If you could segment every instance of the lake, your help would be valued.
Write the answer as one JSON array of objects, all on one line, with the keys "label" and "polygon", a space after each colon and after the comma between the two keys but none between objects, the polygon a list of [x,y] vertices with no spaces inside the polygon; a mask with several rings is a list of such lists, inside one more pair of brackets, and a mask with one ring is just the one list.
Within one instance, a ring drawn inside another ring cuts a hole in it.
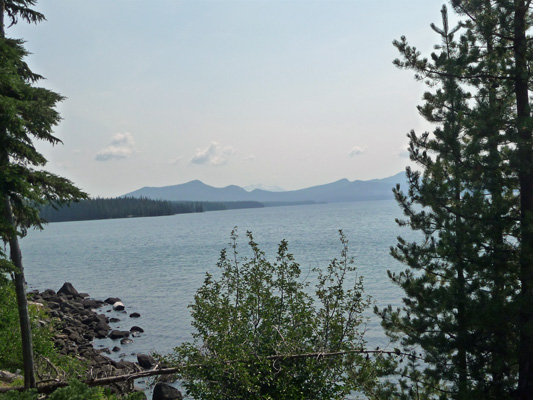
[{"label": "lake", "polygon": [[[316,267],[326,268],[330,260],[340,256],[341,247],[337,230],[342,229],[350,242],[350,255],[354,257],[359,274],[364,276],[365,292],[371,295],[378,306],[400,305],[402,293],[387,277],[387,270],[399,271],[406,268],[389,256],[389,247],[395,245],[398,234],[407,238],[415,236],[408,228],[399,228],[394,220],[402,215],[396,201],[384,201],[324,204],[221,211],[158,217],[53,223],[46,226],[44,231],[31,231],[21,242],[26,278],[30,289],[59,289],[64,282],[71,282],[78,291],[90,293],[91,297],[103,300],[108,297],[120,297],[129,312],[138,311],[142,318],[134,320],[123,318],[123,329],[129,329],[131,325],[140,325],[146,332],[129,345],[122,346],[125,353],[158,351],[163,354],[190,338],[191,332],[188,304],[192,302],[195,291],[203,282],[206,270],[217,275],[216,265],[221,249],[228,246],[231,230],[237,225],[242,251],[246,248],[246,231],[252,231],[255,240],[270,259],[274,260],[278,243],[285,238],[288,242],[290,251],[301,266],[303,279],[311,280],[310,271]],[[375,317],[368,328],[367,339],[372,346],[385,343],[385,337]],[[105,340],[97,345],[111,345],[110,340]]]}]

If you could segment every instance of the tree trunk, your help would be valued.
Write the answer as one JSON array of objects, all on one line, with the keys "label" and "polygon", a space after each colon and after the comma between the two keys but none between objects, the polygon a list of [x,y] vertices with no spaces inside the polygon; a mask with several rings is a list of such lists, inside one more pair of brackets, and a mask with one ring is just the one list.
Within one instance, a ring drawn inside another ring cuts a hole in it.
[{"label": "tree trunk", "polygon": [[525,0],[520,0],[515,4],[514,28],[515,82],[515,90],[517,113],[518,143],[518,160],[520,191],[520,201],[521,213],[520,217],[521,229],[520,258],[520,280],[521,284],[520,303],[520,316],[519,373],[518,396],[519,400],[533,400],[533,163],[532,134],[530,126],[530,109],[528,91],[528,77],[526,23],[526,17],[528,9]]},{"label": "tree trunk", "polygon": [[[15,285],[21,334],[24,369],[24,385],[26,389],[32,388],[36,387],[35,369],[34,365],[32,337],[27,298],[26,297],[25,282],[22,258],[17,236],[15,235],[9,239],[10,255],[11,260],[17,269],[17,271],[14,275]],[[13,227],[15,226],[10,199],[6,194],[4,199],[5,207],[5,218]]]},{"label": "tree trunk", "polygon": [[5,6],[5,1],[1,0],[0,1],[0,38],[4,38],[5,36],[4,22]]}]

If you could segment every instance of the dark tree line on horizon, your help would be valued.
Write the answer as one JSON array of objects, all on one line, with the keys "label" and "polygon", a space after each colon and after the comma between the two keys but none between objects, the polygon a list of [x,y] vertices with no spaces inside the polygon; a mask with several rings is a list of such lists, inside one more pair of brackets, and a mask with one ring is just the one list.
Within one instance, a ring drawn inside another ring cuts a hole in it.
[{"label": "dark tree line on horizon", "polygon": [[236,202],[211,202],[189,201],[177,201],[157,200],[141,197],[142,198],[126,197],[120,197],[116,198],[97,198],[84,200],[61,207],[55,207],[51,205],[46,205],[40,208],[40,217],[48,222],[58,222],[92,220],[122,218],[164,216],[179,214],[246,208],[256,208],[263,207],[262,203],[248,201]]}]

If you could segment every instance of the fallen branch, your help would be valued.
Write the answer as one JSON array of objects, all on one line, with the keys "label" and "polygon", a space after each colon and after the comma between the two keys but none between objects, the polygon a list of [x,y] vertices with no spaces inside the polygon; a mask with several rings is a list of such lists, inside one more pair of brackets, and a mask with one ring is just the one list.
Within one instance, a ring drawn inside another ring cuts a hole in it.
[{"label": "fallen branch", "polygon": [[[158,368],[146,371],[114,376],[84,380],[82,382],[89,386],[101,386],[115,383],[132,381],[141,378],[155,376],[176,374],[183,370],[184,367],[193,368],[205,367],[205,364],[196,364],[188,365],[184,364],[176,367],[166,368]],[[297,354],[281,354],[268,356],[263,359],[268,360],[285,360],[303,358],[313,358],[317,359],[341,356],[351,354],[384,355],[406,357],[422,360],[424,359],[411,353],[403,353],[397,350],[393,351],[378,350],[369,350],[359,349],[357,350],[352,350],[333,352],[317,352]],[[40,393],[50,393],[59,388],[68,386],[68,382],[57,380],[52,382],[48,381],[42,381],[37,383],[37,391]],[[14,390],[21,391],[25,390],[23,386],[15,387],[0,387],[0,393],[8,392]],[[250,360],[232,360],[227,363],[247,362]]]}]

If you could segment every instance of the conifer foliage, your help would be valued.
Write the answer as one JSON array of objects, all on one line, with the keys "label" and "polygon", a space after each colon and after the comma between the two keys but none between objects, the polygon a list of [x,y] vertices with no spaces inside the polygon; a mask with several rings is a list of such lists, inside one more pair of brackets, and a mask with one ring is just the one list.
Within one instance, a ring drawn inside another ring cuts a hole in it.
[{"label": "conifer foliage", "polygon": [[30,227],[41,228],[43,222],[39,216],[39,205],[50,203],[61,204],[87,197],[84,193],[77,188],[68,180],[43,170],[47,161],[35,148],[33,144],[34,140],[42,140],[53,145],[61,142],[51,131],[61,118],[55,108],[62,98],[58,93],[34,85],[43,77],[31,71],[23,59],[27,54],[20,39],[5,38],[6,22],[17,23],[20,19],[29,23],[36,23],[43,20],[45,16],[30,8],[37,2],[33,0],[0,0],[0,238],[9,245],[9,254],[0,253],[3,271],[9,271],[14,277],[23,344],[24,376],[26,387],[36,387],[33,360],[31,333],[25,290],[24,274],[18,237],[23,236]]},{"label": "conifer foliage", "polygon": [[418,167],[407,171],[409,184],[406,193],[397,188],[395,194],[406,218],[398,222],[421,232],[425,238],[418,242],[408,242],[400,238],[391,254],[409,267],[406,271],[389,277],[405,291],[404,306],[394,311],[391,307],[379,311],[388,334],[410,351],[423,353],[424,363],[413,363],[397,371],[403,376],[387,388],[390,398],[435,398],[533,399],[533,134],[533,128],[528,90],[532,83],[529,62],[532,58],[532,42],[529,31],[533,17],[530,0],[452,0],[451,5],[461,21],[455,28],[449,27],[446,6],[442,11],[442,27],[431,26],[441,39],[430,58],[425,58],[403,38],[393,43],[402,55],[395,65],[414,71],[416,77],[430,87],[419,110],[421,115],[435,126],[432,132],[409,134],[411,159]]}]

